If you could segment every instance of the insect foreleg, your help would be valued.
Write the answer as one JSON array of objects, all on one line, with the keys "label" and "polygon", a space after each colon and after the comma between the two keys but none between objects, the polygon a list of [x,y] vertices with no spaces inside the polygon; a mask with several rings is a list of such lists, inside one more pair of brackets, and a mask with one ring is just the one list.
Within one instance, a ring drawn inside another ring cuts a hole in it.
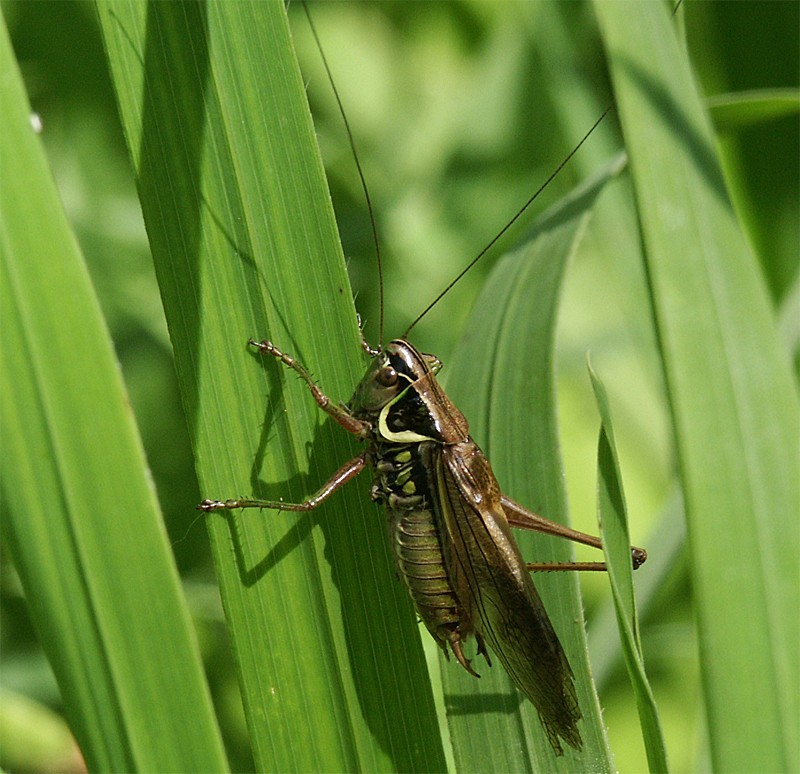
[{"label": "insect foreleg", "polygon": [[272,501],[253,499],[230,499],[225,501],[205,500],[198,505],[197,509],[205,511],[227,510],[243,508],[264,508],[287,511],[303,512],[313,510],[329,498],[333,493],[359,474],[366,467],[366,452],[350,460],[335,472],[331,477],[312,497],[301,503],[288,503],[281,501]]},{"label": "insect foreleg", "polygon": [[271,355],[296,372],[306,383],[319,407],[328,414],[347,431],[364,439],[368,438],[371,430],[370,423],[357,419],[343,406],[333,402],[322,391],[314,381],[311,375],[305,367],[295,359],[279,350],[272,342],[265,340],[259,342],[251,338],[248,343],[259,350],[263,354]]}]

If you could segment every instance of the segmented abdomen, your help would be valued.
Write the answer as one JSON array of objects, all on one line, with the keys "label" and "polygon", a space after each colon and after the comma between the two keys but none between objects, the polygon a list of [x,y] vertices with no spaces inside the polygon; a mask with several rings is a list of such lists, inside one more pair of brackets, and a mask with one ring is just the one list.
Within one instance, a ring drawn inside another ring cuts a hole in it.
[{"label": "segmented abdomen", "polygon": [[436,641],[445,649],[448,642],[452,645],[467,634],[460,629],[463,615],[445,569],[441,544],[434,515],[430,510],[400,510],[388,508],[390,535],[394,555],[399,573],[407,587],[420,617]]}]

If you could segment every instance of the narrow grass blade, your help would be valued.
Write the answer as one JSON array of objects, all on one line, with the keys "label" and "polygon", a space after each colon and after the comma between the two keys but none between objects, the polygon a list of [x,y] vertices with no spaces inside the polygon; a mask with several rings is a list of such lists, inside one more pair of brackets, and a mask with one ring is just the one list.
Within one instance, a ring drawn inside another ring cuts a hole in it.
[{"label": "narrow grass blade", "polygon": [[81,256],[62,209],[40,142],[31,126],[30,111],[4,25],[0,21],[0,197],[0,307],[1,325],[0,410],[3,450],[0,460],[4,535],[22,581],[32,618],[59,683],[67,717],[89,769],[96,771],[225,771],[227,766],[191,624],[114,352]]},{"label": "narrow grass blade", "polygon": [[[294,56],[283,2],[201,4],[102,2],[98,6],[172,340],[203,495],[215,499],[250,495],[297,502],[311,494],[343,463],[361,449],[319,411],[304,385],[277,362],[256,357],[246,344],[248,337],[268,337],[311,369],[333,400],[348,399],[364,367],[355,313],[301,78]],[[338,492],[327,506],[307,515],[251,511],[207,517],[257,768],[278,771],[433,771],[445,768],[431,693],[410,600],[392,573],[382,516],[369,502],[367,479]]]},{"label": "narrow grass blade", "polygon": [[[665,587],[684,564],[686,541],[685,521],[681,499],[677,493],[667,503],[659,517],[657,524],[642,543],[653,548],[649,553],[646,568],[635,576],[635,585],[639,618],[646,624],[647,618]],[[599,609],[594,611],[588,632],[589,648],[594,677],[600,693],[611,681],[617,668],[622,665],[616,611],[613,598]]]},{"label": "narrow grass blade", "polygon": [[601,419],[601,426],[598,447],[598,518],[621,641],[626,665],[636,699],[650,772],[668,772],[668,767],[665,746],[653,693],[645,673],[633,587],[633,573],[631,565],[630,540],[624,495],[607,394],[598,376],[589,364],[589,372]]},{"label": "narrow grass blade", "polygon": [[725,131],[800,113],[800,92],[796,89],[767,89],[716,95],[705,101],[717,131]]},{"label": "narrow grass blade", "polygon": [[[559,521],[566,521],[567,509],[558,454],[552,366],[554,330],[561,282],[565,266],[583,232],[584,223],[600,190],[624,165],[624,157],[617,157],[591,181],[544,215],[534,226],[530,238],[519,250],[500,259],[477,303],[459,348],[445,370],[449,393],[471,421],[471,432],[487,454],[505,493],[538,513]],[[554,757],[534,710],[514,689],[500,667],[482,668],[479,682],[445,664],[442,669],[451,730],[458,768],[465,770],[483,770],[494,767],[511,771],[611,770],[612,766],[599,706],[589,670],[576,575],[568,573],[539,574],[534,578],[574,671],[583,718],[579,725],[585,747],[581,753],[567,748],[563,759]],[[568,561],[572,555],[568,543],[517,531],[516,536],[528,561],[548,560]]]},{"label": "narrow grass blade", "polygon": [[797,505],[800,500],[800,409],[787,358],[780,345],[773,309],[756,261],[736,221],[716,155],[713,135],[689,70],[684,49],[676,39],[665,9],[659,4],[597,3],[596,7],[607,48],[620,116],[630,157],[651,292],[669,396],[686,509],[711,754],[714,768],[723,771],[789,771],[800,767],[800,657],[800,585],[795,571],[800,539]]}]

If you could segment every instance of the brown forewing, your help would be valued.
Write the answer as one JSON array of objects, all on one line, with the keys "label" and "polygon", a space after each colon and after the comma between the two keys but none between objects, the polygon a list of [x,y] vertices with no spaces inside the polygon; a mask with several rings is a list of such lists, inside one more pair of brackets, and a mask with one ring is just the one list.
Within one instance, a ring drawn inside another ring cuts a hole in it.
[{"label": "brown forewing", "polygon": [[576,749],[582,748],[577,722],[581,716],[571,668],[520,553],[501,505],[499,487],[486,457],[471,439],[440,447],[434,493],[434,506],[442,525],[441,535],[448,574],[463,606],[470,608],[475,628],[497,656],[518,688],[535,706],[556,754],[562,753],[559,737]]}]

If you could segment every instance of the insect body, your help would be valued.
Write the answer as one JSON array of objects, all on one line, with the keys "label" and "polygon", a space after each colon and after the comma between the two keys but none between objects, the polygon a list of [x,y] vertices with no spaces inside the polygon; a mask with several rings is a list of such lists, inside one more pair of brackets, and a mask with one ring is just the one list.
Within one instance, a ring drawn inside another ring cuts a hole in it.
[{"label": "insect body", "polygon": [[462,649],[462,640],[474,633],[483,654],[488,643],[522,692],[535,704],[554,749],[560,750],[559,736],[578,749],[581,740],[576,725],[580,717],[571,670],[525,565],[502,507],[500,490],[486,457],[470,437],[467,421],[441,388],[435,376],[440,364],[435,358],[421,354],[405,340],[395,340],[377,356],[356,391],[350,408],[355,416],[369,422],[371,439],[367,457],[375,472],[372,497],[386,506],[397,565],[423,622],[445,652],[449,646],[459,663],[471,674],[475,674]]},{"label": "insect body", "polygon": [[[511,532],[510,525],[547,532],[599,547],[599,540],[540,518],[502,495],[487,458],[469,435],[467,420],[442,390],[435,376],[442,364],[433,356],[418,352],[407,340],[397,338],[381,350],[369,350],[374,358],[347,407],[332,402],[319,388],[302,365],[269,342],[249,342],[265,354],[277,357],[306,381],[318,405],[347,430],[367,442],[364,452],[341,467],[315,495],[301,504],[256,500],[203,501],[198,507],[205,511],[255,507],[294,511],[310,511],[369,465],[375,473],[370,496],[386,508],[393,551],[400,575],[425,626],[446,653],[451,650],[459,664],[471,674],[477,676],[461,645],[474,634],[480,652],[489,658],[486,645],[497,656],[517,687],[535,706],[555,753],[562,754],[561,739],[576,749],[582,748],[577,722],[581,718],[571,668],[529,574],[529,569],[560,569],[552,565],[526,565]],[[572,564],[561,569],[602,569],[602,563]],[[642,549],[632,549],[634,567],[646,559]]]}]

